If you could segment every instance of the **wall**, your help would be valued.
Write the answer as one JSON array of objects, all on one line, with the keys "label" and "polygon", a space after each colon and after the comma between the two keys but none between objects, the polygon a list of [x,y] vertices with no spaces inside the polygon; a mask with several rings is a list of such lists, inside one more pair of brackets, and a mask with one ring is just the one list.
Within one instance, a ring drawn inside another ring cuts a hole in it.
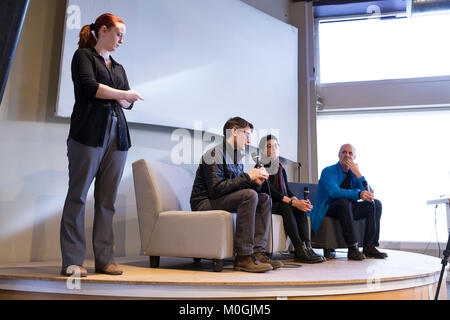
[{"label": "wall", "polygon": [[301,182],[318,183],[317,150],[316,113],[316,86],[315,82],[314,27],[312,2],[294,2],[290,4],[290,23],[298,28],[298,106],[298,160],[303,164],[301,172]]},{"label": "wall", "polygon": [[258,9],[259,10],[264,12],[284,22],[289,23],[289,10],[290,0],[240,0]]},{"label": "wall", "polygon": [[[60,260],[59,227],[68,181],[67,170],[66,141],[69,128],[69,120],[54,117],[65,6],[65,1],[57,0],[31,0],[0,110],[0,244],[0,264],[56,260]],[[131,162],[144,157],[169,163],[171,150],[179,141],[171,141],[172,128],[131,124],[130,129],[133,146],[129,153],[125,171],[119,190],[114,227],[116,250],[116,256],[140,255],[140,245],[133,183],[131,169]],[[91,187],[86,208],[87,258],[92,257],[91,237],[93,217],[93,200]],[[272,4],[271,8],[285,8],[287,1],[263,1]],[[291,177],[296,172],[288,165],[288,173]],[[195,166],[186,166],[194,171]]]}]

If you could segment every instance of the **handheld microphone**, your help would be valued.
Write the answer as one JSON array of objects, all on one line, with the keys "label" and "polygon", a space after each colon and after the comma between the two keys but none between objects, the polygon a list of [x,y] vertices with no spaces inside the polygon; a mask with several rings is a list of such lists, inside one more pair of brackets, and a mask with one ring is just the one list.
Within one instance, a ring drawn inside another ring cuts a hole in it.
[{"label": "handheld microphone", "polygon": [[362,183],[366,190],[370,192],[370,189],[366,180],[365,179]]},{"label": "handheld microphone", "polygon": [[308,200],[309,194],[309,189],[308,187],[304,187],[304,200]]},{"label": "handheld microphone", "polygon": [[251,156],[253,160],[256,164],[257,169],[258,168],[262,167],[262,165],[260,161],[260,159],[256,152],[253,152],[251,155]]},{"label": "handheld microphone", "polygon": [[[366,180],[365,179],[362,183],[365,189],[370,192],[370,189]],[[372,202],[375,203],[374,199]]]}]

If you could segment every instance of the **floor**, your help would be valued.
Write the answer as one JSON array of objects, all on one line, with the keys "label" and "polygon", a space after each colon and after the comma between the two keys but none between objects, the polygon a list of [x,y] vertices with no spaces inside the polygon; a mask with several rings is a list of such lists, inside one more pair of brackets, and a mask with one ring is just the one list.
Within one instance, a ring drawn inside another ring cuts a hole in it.
[{"label": "floor", "polygon": [[[99,287],[115,286],[115,291],[119,287],[132,286],[137,293],[146,290],[154,290],[149,294],[158,294],[155,288],[166,288],[169,295],[175,290],[182,293],[199,294],[198,292],[212,292],[212,294],[228,294],[237,289],[251,296],[251,290],[269,291],[278,290],[278,296],[288,295],[295,291],[293,296],[301,294],[315,294],[319,288],[328,294],[338,295],[344,290],[352,290],[356,287],[362,292],[373,292],[371,286],[379,284],[389,290],[395,290],[396,283],[414,283],[431,280],[434,284],[441,268],[440,259],[424,255],[392,250],[384,250],[390,255],[386,260],[368,259],[361,261],[348,261],[344,252],[337,252],[337,258],[324,263],[311,265],[289,262],[287,255],[278,254],[275,258],[287,262],[286,267],[261,274],[255,274],[233,271],[232,259],[225,259],[223,272],[211,272],[211,261],[205,260],[197,263],[188,258],[179,258],[161,257],[160,268],[149,268],[149,257],[129,257],[116,259],[124,269],[123,276],[111,276],[94,273],[93,261],[85,261],[90,276],[81,280],[82,287],[95,293]],[[59,275],[60,262],[47,262],[0,266],[0,290],[18,290],[10,283],[32,281],[32,285],[37,285],[41,282],[60,291],[65,289],[66,278]],[[435,289],[431,288],[423,292],[415,292],[413,299],[429,299]],[[450,286],[443,285],[446,294]],[[407,295],[402,295],[403,299],[409,299]],[[391,299],[390,294],[383,298]],[[369,295],[366,299],[373,299]]]},{"label": "floor", "polygon": [[[348,261],[345,253],[337,252],[336,259],[318,264],[301,264],[289,262],[280,270],[275,270],[260,274],[233,271],[232,259],[225,259],[223,272],[212,272],[211,261],[203,259],[199,264],[188,258],[181,258],[161,257],[159,268],[149,268],[149,257],[129,257],[117,259],[125,271],[122,276],[111,276],[94,273],[93,261],[87,260],[85,264],[89,274],[85,281],[94,281],[105,282],[109,281],[129,283],[162,284],[193,285],[214,285],[218,284],[239,285],[293,284],[298,285],[306,285],[323,283],[334,284],[353,282],[354,283],[366,283],[368,278],[379,279],[383,281],[394,279],[405,279],[413,277],[430,275],[441,269],[440,260],[430,256],[394,250],[384,250],[389,253],[389,259],[366,259],[362,261]],[[43,280],[64,280],[64,277],[59,276],[60,262],[45,262],[6,266],[0,266],[0,277],[5,276],[20,278],[31,278]],[[285,255],[277,255],[275,258],[287,262]]]}]

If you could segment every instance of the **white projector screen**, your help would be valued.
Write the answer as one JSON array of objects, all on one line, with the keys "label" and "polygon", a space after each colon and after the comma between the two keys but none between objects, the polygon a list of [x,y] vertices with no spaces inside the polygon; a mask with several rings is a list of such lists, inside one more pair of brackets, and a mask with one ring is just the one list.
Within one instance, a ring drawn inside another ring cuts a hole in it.
[{"label": "white projector screen", "polygon": [[[272,17],[238,0],[72,0],[68,0],[65,25],[58,98],[56,116],[70,117],[73,108],[74,98],[70,67],[73,54],[76,50],[81,26],[94,22],[99,15],[109,12],[118,16],[126,23],[127,29],[123,45],[111,56],[124,66],[132,89],[137,90],[146,100],[142,102],[137,102],[132,110],[125,113],[129,122],[159,125],[177,128],[199,129],[199,121],[204,132],[220,132],[226,120],[234,116],[241,116],[254,124],[256,133],[265,130],[278,132],[281,148],[281,156],[296,161],[297,157],[298,100],[297,67],[298,37],[296,28]],[[253,139],[252,144],[257,145],[257,139]]]}]

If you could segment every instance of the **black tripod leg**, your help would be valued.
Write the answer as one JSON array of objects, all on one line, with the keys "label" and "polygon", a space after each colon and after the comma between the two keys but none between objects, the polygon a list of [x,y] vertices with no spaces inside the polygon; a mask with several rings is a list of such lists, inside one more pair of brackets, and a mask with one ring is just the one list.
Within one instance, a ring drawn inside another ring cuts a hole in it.
[{"label": "black tripod leg", "polygon": [[435,300],[439,299],[438,298],[441,285],[443,277],[450,253],[450,230],[449,232],[449,237],[446,248],[443,253],[442,266],[438,284],[435,296]]}]

